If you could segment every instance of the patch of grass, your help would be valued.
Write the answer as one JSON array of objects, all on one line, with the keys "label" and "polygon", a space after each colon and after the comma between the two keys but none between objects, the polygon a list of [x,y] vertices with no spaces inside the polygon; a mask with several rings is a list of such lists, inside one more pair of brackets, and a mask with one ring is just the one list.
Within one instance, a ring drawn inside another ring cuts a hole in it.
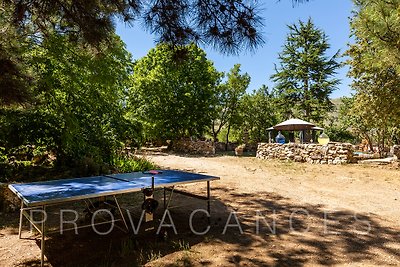
[{"label": "patch of grass", "polygon": [[208,236],[208,235],[204,237],[204,242],[207,243],[212,242],[214,240],[214,236],[212,235]]},{"label": "patch of grass", "polygon": [[149,252],[147,256],[147,261],[150,262],[158,259],[162,257],[162,255],[160,251],[156,252],[152,250],[152,251]]},{"label": "patch of grass", "polygon": [[184,241],[185,240],[180,240],[178,241],[174,241],[172,242],[173,248],[181,251],[190,251],[191,249],[191,247],[189,243]]}]

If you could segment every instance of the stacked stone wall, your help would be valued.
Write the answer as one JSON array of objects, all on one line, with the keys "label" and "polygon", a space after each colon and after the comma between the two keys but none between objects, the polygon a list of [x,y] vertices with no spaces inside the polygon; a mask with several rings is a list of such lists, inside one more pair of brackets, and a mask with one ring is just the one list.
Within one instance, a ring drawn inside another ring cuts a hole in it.
[{"label": "stacked stone wall", "polygon": [[268,143],[259,143],[257,150],[256,157],[262,159],[269,159],[292,160],[298,162],[306,162],[316,164],[341,164],[354,162],[353,153],[353,145],[346,143],[330,143],[326,145],[312,144],[300,144],[290,143],[286,144]]},{"label": "stacked stone wall", "polygon": [[400,161],[400,145],[394,145],[393,150],[393,154],[396,159]]},{"label": "stacked stone wall", "polygon": [[210,155],[214,155],[215,153],[215,148],[212,141],[201,141],[183,140],[179,140],[177,141],[173,141],[169,147],[171,151],[180,153],[193,154]]}]

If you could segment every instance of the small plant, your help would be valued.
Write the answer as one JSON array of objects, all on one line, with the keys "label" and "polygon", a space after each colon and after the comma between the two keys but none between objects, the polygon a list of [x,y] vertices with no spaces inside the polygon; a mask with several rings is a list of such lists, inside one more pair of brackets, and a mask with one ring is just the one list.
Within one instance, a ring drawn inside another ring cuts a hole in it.
[{"label": "small plant", "polygon": [[144,252],[142,248],[141,247],[136,258],[137,267],[138,266],[144,266],[147,261],[148,257],[146,257],[146,253]]},{"label": "small plant", "polygon": [[191,249],[191,248],[190,244],[186,242],[183,240],[179,240],[178,242],[174,241],[173,242],[173,248],[176,249],[180,250],[181,251],[190,251]]},{"label": "small plant", "polygon": [[204,242],[207,243],[212,242],[214,238],[211,234],[210,236],[205,236],[204,238]]},{"label": "small plant", "polygon": [[150,254],[149,252],[147,259],[148,257],[148,262],[150,262],[158,259],[162,257],[161,253],[159,250],[158,252],[150,251]]}]

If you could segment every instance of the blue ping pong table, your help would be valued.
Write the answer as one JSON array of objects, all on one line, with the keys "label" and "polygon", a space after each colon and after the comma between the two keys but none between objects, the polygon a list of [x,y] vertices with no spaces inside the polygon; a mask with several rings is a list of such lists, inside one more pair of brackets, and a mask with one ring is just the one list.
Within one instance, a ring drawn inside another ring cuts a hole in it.
[{"label": "blue ping pong table", "polygon": [[[207,210],[210,215],[210,182],[219,179],[219,177],[173,170],[159,170],[157,171],[124,173],[81,178],[66,179],[27,183],[21,184],[10,184],[9,189],[18,196],[21,201],[19,229],[19,238],[21,238],[23,217],[27,219],[32,226],[34,226],[41,236],[41,264],[43,267],[46,230],[45,210],[47,206],[61,204],[73,201],[84,201],[101,197],[112,197],[116,207],[127,230],[129,230],[124,216],[116,196],[129,193],[138,192],[149,188],[153,189],[158,188],[164,189],[164,209],[168,208],[172,197],[172,193],[176,193],[205,200],[207,201]],[[202,196],[179,190],[174,187],[177,185],[188,184],[189,183],[207,182],[207,196]],[[26,212],[30,210],[41,210],[43,218],[38,226],[32,216],[32,212]],[[169,192],[168,203],[166,201],[166,192]]]}]

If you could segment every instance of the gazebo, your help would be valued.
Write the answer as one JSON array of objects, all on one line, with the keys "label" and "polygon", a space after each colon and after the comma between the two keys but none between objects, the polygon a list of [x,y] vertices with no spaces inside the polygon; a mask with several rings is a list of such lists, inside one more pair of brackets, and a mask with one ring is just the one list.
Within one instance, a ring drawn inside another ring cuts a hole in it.
[{"label": "gazebo", "polygon": [[[301,131],[301,142],[303,143],[304,139],[305,131],[310,130],[314,131],[319,130],[323,130],[323,128],[318,127],[314,124],[300,119],[289,119],[267,129],[269,132],[269,143],[271,139],[271,130],[284,131]],[[293,134],[293,138],[294,140],[294,136]]]}]

